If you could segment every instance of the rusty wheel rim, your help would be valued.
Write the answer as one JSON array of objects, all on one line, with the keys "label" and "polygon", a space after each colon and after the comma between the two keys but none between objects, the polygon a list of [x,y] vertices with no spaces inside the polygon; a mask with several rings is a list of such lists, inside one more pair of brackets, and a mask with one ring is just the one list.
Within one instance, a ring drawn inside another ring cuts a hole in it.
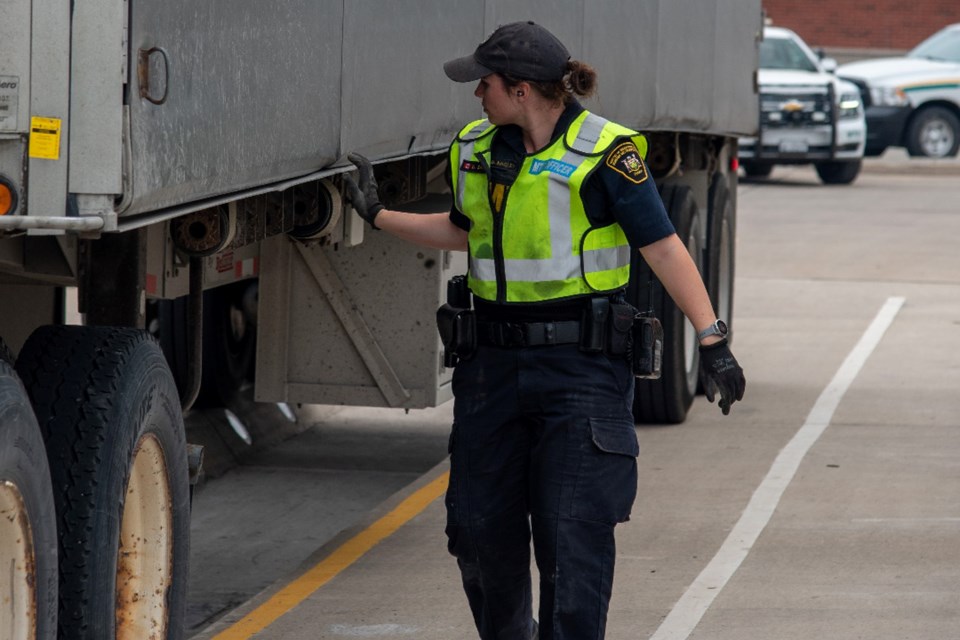
[{"label": "rusty wheel rim", "polygon": [[4,568],[0,580],[0,629],[11,634],[12,640],[34,640],[36,636],[36,596],[33,586],[36,582],[35,563],[30,522],[23,499],[16,485],[8,481],[1,481],[0,486],[0,567]]},{"label": "rusty wheel rim", "polygon": [[162,640],[167,634],[166,595],[172,581],[173,552],[171,498],[166,466],[161,445],[155,436],[149,434],[142,437],[136,447],[126,492],[121,524],[116,583],[116,640]]}]

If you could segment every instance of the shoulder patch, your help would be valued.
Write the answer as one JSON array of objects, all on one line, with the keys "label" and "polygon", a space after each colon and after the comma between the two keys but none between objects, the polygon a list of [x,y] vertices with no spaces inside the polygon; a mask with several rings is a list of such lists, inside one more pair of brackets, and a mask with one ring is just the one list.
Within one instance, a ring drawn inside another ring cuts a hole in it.
[{"label": "shoulder patch", "polygon": [[613,149],[607,156],[606,165],[623,176],[627,179],[636,184],[640,184],[648,179],[648,173],[646,167],[634,142],[628,141],[620,144]]}]

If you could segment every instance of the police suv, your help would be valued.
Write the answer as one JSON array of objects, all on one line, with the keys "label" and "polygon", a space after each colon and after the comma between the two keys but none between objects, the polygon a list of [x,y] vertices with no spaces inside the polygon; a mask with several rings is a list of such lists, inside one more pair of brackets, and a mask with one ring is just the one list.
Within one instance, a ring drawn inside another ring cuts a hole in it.
[{"label": "police suv", "polygon": [[948,26],[925,40],[903,57],[885,58],[851,63],[840,67],[837,74],[858,84],[865,105],[868,130],[866,155],[879,155],[889,146],[905,147],[910,155],[939,158],[956,156],[960,145],[960,23]]},{"label": "police suv", "polygon": [[866,139],[866,128],[859,87],[835,76],[836,62],[830,58],[820,59],[797,34],[786,28],[766,26],[760,47],[758,80],[760,97],[760,115],[759,138],[740,138],[739,159],[746,174],[751,177],[767,177],[775,165],[813,163],[821,180],[829,184],[848,184],[854,181],[860,171]]}]

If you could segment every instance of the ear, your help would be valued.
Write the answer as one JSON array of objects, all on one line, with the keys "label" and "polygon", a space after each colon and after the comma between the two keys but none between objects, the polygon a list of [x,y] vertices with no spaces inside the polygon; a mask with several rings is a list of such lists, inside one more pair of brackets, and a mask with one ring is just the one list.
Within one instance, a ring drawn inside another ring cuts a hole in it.
[{"label": "ear", "polygon": [[520,98],[530,95],[531,87],[529,83],[524,81],[514,86],[512,89],[515,97]]}]

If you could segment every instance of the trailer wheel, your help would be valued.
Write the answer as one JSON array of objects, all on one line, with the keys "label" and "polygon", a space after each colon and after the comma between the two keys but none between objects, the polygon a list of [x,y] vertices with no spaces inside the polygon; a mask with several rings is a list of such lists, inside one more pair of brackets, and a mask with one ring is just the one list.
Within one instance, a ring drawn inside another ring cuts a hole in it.
[{"label": "trailer wheel", "polygon": [[189,519],[188,471],[183,422],[176,387],[158,344],[145,333],[134,329],[53,326],[39,328],[25,343],[16,365],[36,409],[52,474],[59,535],[59,635],[60,639],[109,640],[178,639],[183,635],[187,582]]},{"label": "trailer wheel", "polygon": [[929,106],[918,111],[911,119],[906,132],[906,147],[910,156],[924,156],[936,158],[943,158],[956,156],[960,147],[960,118],[948,109],[938,106]]},{"label": "trailer wheel", "polygon": [[55,640],[57,631],[57,535],[53,493],[48,465],[40,432],[27,395],[15,373],[5,344],[0,339],[0,568],[0,593],[4,601],[0,604],[0,635],[11,640]]},{"label": "trailer wheel", "polygon": [[236,396],[244,385],[253,378],[256,344],[256,328],[246,308],[244,297],[257,287],[255,280],[242,282],[211,290],[208,298],[210,313],[205,313],[204,362],[201,392],[206,404],[222,405],[229,404]]},{"label": "trailer wheel", "polygon": [[852,183],[858,175],[861,169],[862,160],[854,160],[852,161],[828,161],[815,163],[815,168],[818,175],[824,184],[840,184],[844,185]]},{"label": "trailer wheel", "polygon": [[[241,389],[253,376],[256,342],[256,328],[245,308],[244,299],[255,283],[245,281],[204,291],[202,370],[200,391],[194,406],[198,408],[227,406],[232,402]],[[148,309],[148,328],[159,341],[181,393],[185,392],[190,350],[188,300],[186,296],[176,299],[155,301]]]},{"label": "trailer wheel", "polygon": [[728,342],[732,342],[734,325],[733,320],[736,230],[736,212],[726,176],[718,174],[714,180],[710,192],[710,208],[708,225],[706,273],[705,280],[710,298],[717,316],[725,321],[729,329]]},{"label": "trailer wheel", "polygon": [[[684,421],[697,390],[699,369],[699,354],[695,330],[652,273],[638,253],[633,264],[630,289],[634,305],[642,311],[652,309],[663,325],[664,335],[664,346],[661,377],[657,380],[637,379],[633,408],[635,422],[676,424]],[[699,270],[703,273],[702,250],[698,229],[700,224],[698,207],[688,186],[668,185],[661,189],[661,196],[679,237],[687,247]],[[652,276],[653,280],[651,287],[646,286]]]}]

